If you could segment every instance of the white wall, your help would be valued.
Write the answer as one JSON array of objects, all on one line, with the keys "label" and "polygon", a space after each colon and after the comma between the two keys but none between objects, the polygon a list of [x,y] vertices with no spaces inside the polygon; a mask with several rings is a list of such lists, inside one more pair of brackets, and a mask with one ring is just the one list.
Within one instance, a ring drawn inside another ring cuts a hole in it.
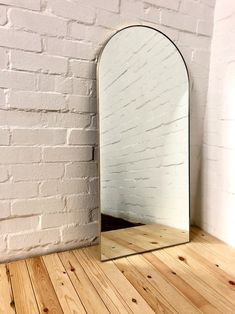
[{"label": "white wall", "polygon": [[201,192],[202,201],[196,215],[196,223],[207,231],[235,247],[235,230],[234,226],[235,220],[235,35],[235,2],[232,0],[217,0],[215,10],[214,28],[213,35],[208,97],[205,120],[203,148]]},{"label": "white wall", "polygon": [[[146,23],[163,31],[178,44],[188,64],[194,83],[192,98],[192,170],[195,175],[198,167],[201,132],[201,123],[204,111],[207,89],[210,41],[211,37],[214,0],[147,0],[143,1],[127,0],[72,0],[0,0],[0,7],[0,164],[0,260],[37,254],[91,243],[97,235],[97,201],[96,197],[97,177],[96,165],[92,159],[92,148],[96,141],[95,65],[94,61],[103,41],[117,29],[131,23]],[[196,185],[196,175],[192,176],[192,192]]]}]

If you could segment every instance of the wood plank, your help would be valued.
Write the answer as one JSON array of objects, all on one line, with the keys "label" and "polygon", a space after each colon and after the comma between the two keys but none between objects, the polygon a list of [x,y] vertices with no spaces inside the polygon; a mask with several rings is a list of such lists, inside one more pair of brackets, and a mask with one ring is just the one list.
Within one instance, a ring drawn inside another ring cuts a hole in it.
[{"label": "wood plank", "polygon": [[122,252],[123,256],[135,253],[133,251],[133,250],[114,241],[105,236],[101,235],[101,248],[102,246],[101,256],[102,260],[111,259],[115,257],[120,256],[120,252]]},{"label": "wood plank", "polygon": [[39,313],[39,311],[35,297],[32,287],[29,275],[25,261],[16,261],[18,262],[9,263],[9,269],[11,280],[14,299],[16,311],[18,313],[30,314]]},{"label": "wood plank", "polygon": [[202,243],[203,243],[204,248],[213,252],[220,257],[225,261],[230,263],[235,262],[235,248],[233,248],[227,244],[220,240],[214,237],[198,228],[194,226],[191,228],[192,238],[193,242],[198,242],[198,240]]},{"label": "wood plank", "polygon": [[[153,255],[157,256],[161,261],[168,265],[172,272],[174,272],[174,276],[177,276],[181,278],[186,282],[190,284],[193,288],[205,297],[215,308],[222,313],[226,313],[231,314],[235,312],[234,306],[227,302],[227,301],[222,295],[217,292],[205,282],[197,274],[190,266],[184,263],[177,258],[175,258],[169,254],[169,249],[163,250],[153,253]],[[213,310],[213,312],[217,312]]]},{"label": "wood plank", "polygon": [[188,247],[184,246],[176,247],[169,248],[167,252],[173,256],[174,258],[179,260],[190,267],[205,283],[211,287],[227,300],[231,304],[235,305],[235,290],[234,279],[230,283],[231,278],[226,276],[228,275],[218,268],[215,269],[214,265],[209,262],[201,257]]},{"label": "wood plank", "polygon": [[133,254],[157,249],[173,245],[184,243],[188,241],[189,237],[188,233],[184,230],[173,228],[167,226],[156,224],[152,224],[150,225],[144,225],[130,228],[114,230],[110,231],[102,232],[101,237],[101,252],[102,260],[124,256]]},{"label": "wood plank", "polygon": [[15,313],[15,309],[14,300],[12,292],[11,284],[10,280],[10,276],[8,268],[8,265],[6,265],[2,264],[1,266],[0,264],[0,313],[7,313],[11,314]]},{"label": "wood plank", "polygon": [[191,285],[183,278],[177,273],[170,268],[165,262],[157,257],[161,256],[161,251],[159,254],[155,254],[149,253],[144,254],[143,257],[149,261],[161,274],[189,300],[194,304],[196,308],[200,309],[203,313],[212,313],[217,314],[223,312],[218,311],[216,307],[211,304],[203,295],[196,290],[195,290],[193,285]]},{"label": "wood plank", "polygon": [[[88,313],[99,313],[108,314],[109,312],[92,283],[75,256],[72,252],[63,252],[58,254],[66,270],[68,275],[80,298],[85,308]],[[89,291],[89,293],[86,292]]]},{"label": "wood plank", "polygon": [[186,244],[186,247],[188,247],[204,258],[211,262],[214,266],[216,268],[218,267],[228,274],[228,276],[230,276],[235,277],[235,262],[229,262],[228,259],[225,258],[219,254],[218,254],[209,248],[204,246],[203,242],[199,242],[197,241],[195,242],[190,242],[190,244]]},{"label": "wood plank", "polygon": [[[97,247],[93,247],[46,256],[42,258],[33,258],[29,260],[0,265],[0,313],[20,314],[49,313],[103,313],[138,313],[208,313],[215,314],[222,313],[235,314],[235,250],[217,239],[193,227],[192,242],[179,246],[133,256],[103,263],[99,261],[96,253]],[[152,233],[158,232],[154,229],[138,230],[137,241],[132,243],[137,245],[146,231],[148,240]],[[136,233],[131,231],[123,234],[131,236]],[[125,242],[131,242],[128,237]],[[111,239],[109,245],[114,245]],[[159,230],[165,226],[159,226]]]},{"label": "wood plank", "polygon": [[31,258],[26,261],[28,268],[33,287],[37,302],[39,307],[40,313],[46,313],[63,314],[63,311],[61,307],[56,294],[45,266],[41,257],[37,257],[35,258]]},{"label": "wood plank", "polygon": [[108,309],[112,313],[132,313],[129,307],[122,298],[109,279],[103,272],[100,268],[98,264],[102,263],[95,258],[88,257],[86,253],[87,248],[85,249],[81,249],[73,251],[76,257],[88,276],[100,296]]},{"label": "wood plank", "polygon": [[78,313],[86,313],[82,303],[71,282],[57,254],[49,254],[51,255],[44,256],[43,259],[48,272],[50,278],[64,313],[69,313],[73,314]]},{"label": "wood plank", "polygon": [[151,307],[156,313],[177,313],[175,309],[166,300],[162,295],[160,289],[151,284],[144,275],[139,272],[126,258],[122,258],[114,261],[115,264],[128,280],[145,300]]},{"label": "wood plank", "polygon": [[[147,303],[141,296],[134,288],[131,284],[126,278],[119,270],[116,266],[112,261],[109,261],[105,263],[98,262],[98,264],[100,268],[103,272],[110,280],[113,285],[119,293],[125,302],[133,312],[133,313],[140,314],[144,313],[148,314],[152,314],[154,313],[150,306]],[[94,248],[90,248],[86,250],[87,257],[89,258],[93,258],[94,254]]]},{"label": "wood plank", "polygon": [[172,306],[176,311],[182,314],[193,313],[200,313],[201,311],[184,295],[169,282],[161,273],[158,269],[157,269],[142,256],[137,254],[136,256],[128,257],[127,259],[135,268],[139,270],[139,271],[157,290],[158,288],[162,295]]}]

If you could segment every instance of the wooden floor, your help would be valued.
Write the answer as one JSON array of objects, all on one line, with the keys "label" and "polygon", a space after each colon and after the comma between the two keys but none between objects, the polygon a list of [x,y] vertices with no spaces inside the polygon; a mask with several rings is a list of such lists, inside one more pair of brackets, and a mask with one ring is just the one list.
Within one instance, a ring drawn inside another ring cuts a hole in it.
[{"label": "wooden floor", "polygon": [[111,313],[138,313],[142,314],[155,313],[209,313],[213,314],[220,313],[235,313],[235,250],[223,243],[196,228],[192,228],[192,242],[178,246],[157,251],[101,263],[94,256],[97,247],[88,248],[5,264],[0,265],[0,313],[6,314],[17,313],[27,314],[40,313],[96,313],[100,314]]},{"label": "wooden floor", "polygon": [[102,261],[112,259],[117,257],[124,256],[151,250],[188,242],[189,240],[189,231],[174,228],[160,224],[148,224],[150,225],[145,225],[128,228],[109,231],[103,232],[101,234],[101,257]]}]

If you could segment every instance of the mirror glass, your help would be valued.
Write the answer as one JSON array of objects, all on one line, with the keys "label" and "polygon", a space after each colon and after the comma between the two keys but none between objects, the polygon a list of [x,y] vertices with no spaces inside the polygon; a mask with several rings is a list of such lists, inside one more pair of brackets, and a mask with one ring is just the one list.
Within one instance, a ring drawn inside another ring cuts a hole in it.
[{"label": "mirror glass", "polygon": [[106,260],[174,245],[189,242],[189,87],[188,72],[181,54],[171,40],[162,33],[152,28],[145,26],[130,26],[119,31],[109,39],[100,55],[97,72],[98,84],[99,113],[100,175],[101,253],[101,260]]}]

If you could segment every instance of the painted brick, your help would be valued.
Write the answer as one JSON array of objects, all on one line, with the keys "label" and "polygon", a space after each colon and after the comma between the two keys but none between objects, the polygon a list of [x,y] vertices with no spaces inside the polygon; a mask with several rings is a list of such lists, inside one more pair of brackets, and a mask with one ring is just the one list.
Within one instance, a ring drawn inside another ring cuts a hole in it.
[{"label": "painted brick", "polygon": [[49,180],[41,183],[39,187],[39,195],[45,197],[59,195],[60,193],[58,185],[58,180]]},{"label": "painted brick", "polygon": [[142,20],[151,22],[155,23],[159,23],[160,22],[160,18],[161,14],[160,16],[161,11],[157,8],[152,6],[148,6],[148,7],[144,9],[144,13],[142,19]]},{"label": "painted brick", "polygon": [[10,134],[8,129],[0,129],[0,145],[9,145],[10,138]]},{"label": "painted brick", "polygon": [[[95,7],[104,9],[108,11],[117,12],[117,13],[119,12],[120,0],[108,0],[110,1],[102,0],[87,0],[86,3],[86,5],[89,5],[91,7],[95,6]],[[78,0],[80,1],[81,4],[82,2],[82,0]]]},{"label": "painted brick", "polygon": [[142,1],[130,0],[126,0],[121,2],[121,14],[124,15],[131,16],[142,17],[144,13],[144,4]]},{"label": "painted brick", "polygon": [[7,201],[0,201],[0,219],[6,218],[10,217],[11,214],[10,209],[10,203]]},{"label": "painted brick", "polygon": [[71,94],[73,91],[73,79],[69,77],[63,77],[59,76],[55,78],[55,91],[61,93],[67,94]]},{"label": "painted brick", "polygon": [[81,114],[68,113],[64,113],[46,112],[42,117],[42,125],[45,126],[52,127],[73,128],[84,128],[89,126],[91,120],[89,115]]},{"label": "painted brick", "polygon": [[44,196],[63,195],[86,193],[87,193],[89,188],[88,185],[88,181],[83,179],[67,179],[60,181],[56,180],[52,180],[46,181],[41,183],[40,188],[40,195]]},{"label": "painted brick", "polygon": [[39,91],[46,92],[51,92],[55,91],[55,80],[56,76],[54,75],[43,74],[39,74],[38,79],[38,87]]},{"label": "painted brick", "polygon": [[66,179],[58,183],[58,187],[59,191],[62,195],[72,194],[87,193],[89,188],[88,187],[88,181],[85,179]]},{"label": "painted brick", "polygon": [[32,162],[39,162],[41,158],[41,152],[40,148],[32,147],[34,148],[28,147],[12,147],[2,146],[0,150],[0,163],[3,164],[20,163],[20,164]]},{"label": "painted brick", "polygon": [[98,206],[98,195],[93,194],[89,194],[85,195],[75,195],[67,196],[67,209],[70,210],[76,210],[87,209],[87,210],[95,208]]},{"label": "painted brick", "polygon": [[8,127],[9,125],[13,126],[32,127],[30,126],[40,125],[41,118],[40,114],[32,112],[15,111],[11,111],[3,110],[0,115],[0,126],[4,127]]},{"label": "painted brick", "polygon": [[51,179],[58,179],[62,177],[64,172],[64,166],[63,164],[55,163],[48,163],[44,164],[36,164],[12,165],[11,169],[11,173],[14,181],[33,181]]},{"label": "painted brick", "polygon": [[[31,198],[37,196],[38,192],[38,185],[37,183],[27,182],[19,182],[17,183],[0,183],[0,191],[1,191],[0,195],[0,199],[4,200],[5,199],[25,198]],[[9,230],[11,230],[10,227],[9,225]]]},{"label": "painted brick", "polygon": [[210,45],[211,42],[209,38],[202,36],[196,36],[192,34],[183,32],[180,32],[179,35],[179,42],[180,46],[193,47],[197,47],[197,49],[209,49]]},{"label": "painted brick", "polygon": [[74,129],[70,131],[70,132],[68,140],[68,144],[96,144],[98,140],[98,134],[96,131],[84,130],[76,130]]},{"label": "painted brick", "polygon": [[69,110],[77,112],[83,112],[92,113],[96,113],[97,111],[97,102],[96,98],[93,98],[89,96],[73,95],[69,95],[68,100],[68,106]]},{"label": "painted brick", "polygon": [[29,248],[35,247],[35,243],[40,246],[51,245],[55,244],[60,242],[60,231],[57,229],[53,229],[48,230],[43,230],[30,232],[19,234],[13,235],[9,235],[8,240],[8,245],[9,249],[13,251],[15,250],[17,251],[21,247],[23,242],[24,248],[24,250],[31,249]]},{"label": "painted brick", "polygon": [[56,161],[87,161],[91,160],[92,156],[92,148],[90,147],[45,147],[43,151],[43,160],[48,162],[49,161],[55,162]]},{"label": "painted brick", "polygon": [[8,57],[7,50],[3,48],[0,48],[0,69],[6,69],[8,64]]},{"label": "painted brick", "polygon": [[76,241],[76,235],[79,234],[80,243],[80,241],[84,241],[88,240],[90,241],[96,237],[98,236],[98,226],[97,222],[93,222],[85,225],[67,227],[62,230],[62,239],[65,243],[68,242],[72,241]]},{"label": "painted brick", "polygon": [[54,110],[58,110],[65,109],[66,106],[64,97],[60,94],[54,93],[32,92],[31,91],[27,92],[20,91],[18,92],[11,92],[9,97],[10,107],[14,108],[29,109],[36,109],[43,110],[41,109]]},{"label": "painted brick", "polygon": [[1,221],[0,224],[0,234],[12,233],[8,231],[11,230],[15,232],[13,233],[19,232],[22,230],[33,230],[37,229],[39,222],[39,217],[26,217],[22,218],[18,218],[6,220]]},{"label": "painted brick", "polygon": [[46,198],[41,198],[24,200],[14,200],[12,203],[12,214],[15,215],[31,215],[49,213],[59,212],[63,210],[65,205],[63,200],[61,197],[57,197],[53,196],[54,197]]},{"label": "painted brick", "polygon": [[65,166],[65,177],[70,178],[83,177],[87,177],[91,176],[92,177],[97,176],[98,172],[98,167],[97,163],[91,162],[82,162],[78,163],[71,163]]},{"label": "painted brick", "polygon": [[81,22],[92,24],[95,20],[95,9],[92,7],[87,7],[85,2],[83,1],[80,3],[73,2],[64,0],[49,0],[47,5],[51,12],[59,16],[70,19],[77,20]]},{"label": "painted brick", "polygon": [[145,2],[153,5],[156,6],[169,9],[177,11],[179,7],[180,3],[180,0],[144,0]]},{"label": "painted brick", "polygon": [[209,20],[211,21],[213,17],[214,10],[207,5],[202,3],[198,3],[193,0],[183,0],[181,3],[180,8],[180,12],[182,12],[184,14],[195,17],[202,20]]},{"label": "painted brick", "polygon": [[67,71],[67,61],[66,59],[62,57],[45,55],[39,54],[20,51],[15,50],[11,50],[11,65],[13,69],[32,71],[36,71],[34,72],[41,71],[46,73],[61,74],[66,73]]},{"label": "painted brick", "polygon": [[40,10],[40,0],[8,0],[1,0],[1,4],[12,5],[18,7],[34,10]]},{"label": "painted brick", "polygon": [[98,129],[98,125],[97,116],[95,115],[91,117],[91,120],[90,129],[94,129],[97,130]]},{"label": "painted brick", "polygon": [[0,236],[0,252],[6,252],[7,244],[6,240],[6,236]]},{"label": "painted brick", "polygon": [[40,52],[42,48],[41,44],[41,40],[39,35],[23,31],[19,31],[10,29],[5,29],[1,28],[0,31],[0,46],[12,48],[16,48],[21,49],[28,51],[33,51]]},{"label": "painted brick", "polygon": [[5,89],[0,89],[0,108],[6,108],[7,107],[6,102],[6,96],[4,90]]},{"label": "painted brick", "polygon": [[51,214],[47,214],[42,217],[41,224],[41,228],[43,229],[59,227],[73,224],[76,220],[76,223],[81,224],[85,224],[89,223],[89,213],[86,211],[75,211],[77,212],[73,212],[67,213],[69,212]]},{"label": "painted brick", "polygon": [[4,182],[8,180],[9,176],[8,172],[8,168],[4,166],[0,166],[0,182]]},{"label": "painted brick", "polygon": [[10,9],[9,16],[10,21],[12,25],[18,27],[35,32],[42,34],[48,34],[57,36],[62,36],[66,35],[67,31],[67,25],[65,21],[57,17],[49,16],[33,12],[28,11],[24,11],[20,9]]},{"label": "painted brick", "polygon": [[3,25],[7,23],[7,7],[0,5],[0,25]]},{"label": "painted brick", "polygon": [[98,178],[92,178],[91,180],[90,178],[89,185],[89,193],[94,194],[98,193],[99,178],[98,180]]},{"label": "painted brick", "polygon": [[[81,59],[90,60],[94,58],[94,52],[91,44],[89,43],[80,42],[76,41],[59,39],[55,38],[47,38],[47,50],[49,54],[57,55],[60,56],[69,57],[77,59]],[[1,45],[1,40],[0,43]]]},{"label": "painted brick", "polygon": [[200,34],[208,36],[212,36],[213,28],[211,24],[205,21],[201,20],[200,19],[197,23],[197,33]]},{"label": "painted brick", "polygon": [[96,77],[96,66],[95,62],[91,62],[82,60],[70,60],[69,65],[71,74],[72,74],[78,77],[82,78],[95,79]]},{"label": "painted brick", "polygon": [[164,25],[170,26],[175,28],[178,29],[187,31],[196,32],[197,22],[196,18],[194,18],[191,16],[181,14],[173,12],[168,12],[170,11],[163,10],[161,13],[161,23]]},{"label": "painted brick", "polygon": [[101,44],[106,41],[109,36],[110,31],[104,28],[97,26],[92,26],[88,25],[80,24],[74,22],[70,24],[70,36],[75,39],[82,40],[91,41],[89,42],[97,43]]},{"label": "painted brick", "polygon": [[13,129],[12,131],[11,144],[14,145],[52,145],[65,144],[66,140],[66,129],[34,129],[28,128],[30,129]]},{"label": "painted brick", "polygon": [[31,91],[36,89],[36,78],[34,74],[14,71],[13,71],[4,70],[0,71],[0,87],[5,88],[10,88],[24,90],[31,90]]},{"label": "painted brick", "polygon": [[73,93],[75,94],[88,96],[90,92],[90,82],[87,80],[78,78],[74,78],[73,81]]},{"label": "painted brick", "polygon": [[[111,12],[109,12],[105,10],[98,10],[97,14],[96,23],[97,25],[102,26],[113,29],[116,29],[124,25],[125,19],[121,15]],[[112,35],[111,33],[110,36]]]}]

